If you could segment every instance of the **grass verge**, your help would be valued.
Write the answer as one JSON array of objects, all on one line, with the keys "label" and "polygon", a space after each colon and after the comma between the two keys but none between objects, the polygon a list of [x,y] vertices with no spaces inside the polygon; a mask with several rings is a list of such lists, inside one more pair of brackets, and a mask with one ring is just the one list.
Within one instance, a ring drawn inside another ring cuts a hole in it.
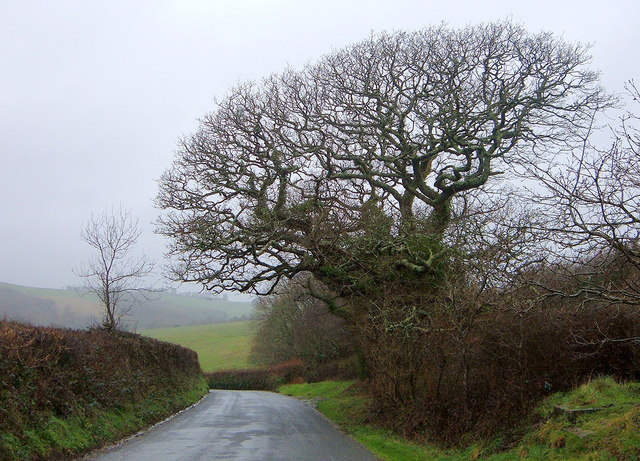
[{"label": "grass verge", "polygon": [[[382,459],[391,461],[462,460],[479,460],[504,461],[517,459],[582,461],[609,460],[629,461],[640,459],[640,383],[618,383],[611,378],[603,377],[594,380],[570,392],[554,394],[539,405],[531,419],[538,421],[519,442],[505,447],[501,439],[477,442],[464,448],[445,450],[432,445],[414,443],[395,434],[372,424],[367,412],[368,398],[354,381],[327,382],[281,386],[278,392],[302,399],[312,399],[316,401],[318,410],[340,426],[361,443]],[[582,414],[572,423],[565,415],[553,415],[555,406],[572,409],[602,407],[607,407],[597,412]]]},{"label": "grass verge", "polygon": [[149,394],[146,399],[117,408],[81,408],[68,418],[42,415],[39,423],[22,432],[22,437],[0,431],[0,460],[5,461],[39,459],[64,459],[116,441],[163,420],[172,414],[195,403],[208,392],[208,386],[203,376],[191,378],[180,387],[180,391]]}]

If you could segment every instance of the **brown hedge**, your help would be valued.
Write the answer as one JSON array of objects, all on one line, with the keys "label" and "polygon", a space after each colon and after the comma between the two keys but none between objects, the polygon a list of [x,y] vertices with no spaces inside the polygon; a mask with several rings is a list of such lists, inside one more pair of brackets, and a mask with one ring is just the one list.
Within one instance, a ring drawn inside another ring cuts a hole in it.
[{"label": "brown hedge", "polygon": [[25,431],[52,417],[63,418],[90,414],[92,409],[119,409],[135,402],[140,402],[150,395],[162,395],[182,389],[202,374],[195,351],[126,332],[108,333],[98,329],[87,331],[38,327],[7,321],[0,321],[0,434],[12,434],[18,437]]},{"label": "brown hedge", "polygon": [[609,375],[624,379],[640,380],[640,353],[634,341],[607,341],[603,338],[637,338],[640,334],[640,321],[635,310],[622,308],[614,310],[578,307],[546,306],[516,314],[508,309],[494,309],[482,313],[463,338],[452,336],[453,326],[442,319],[434,321],[429,332],[410,338],[394,338],[384,334],[371,338],[370,357],[372,372],[369,388],[375,403],[372,409],[382,421],[408,435],[421,436],[455,444],[466,436],[486,436],[516,428],[538,401],[551,392],[569,390],[595,376]]}]

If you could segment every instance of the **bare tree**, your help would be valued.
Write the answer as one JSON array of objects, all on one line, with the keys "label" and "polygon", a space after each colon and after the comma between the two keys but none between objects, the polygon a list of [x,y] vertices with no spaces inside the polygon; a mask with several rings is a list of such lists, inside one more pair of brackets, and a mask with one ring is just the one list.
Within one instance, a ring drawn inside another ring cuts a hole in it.
[{"label": "bare tree", "polygon": [[353,337],[347,329],[343,319],[329,312],[326,304],[309,294],[309,286],[313,283],[309,274],[301,274],[292,280],[283,282],[272,295],[260,298],[257,304],[255,318],[256,330],[251,355],[253,361],[260,364],[275,365],[293,359],[301,359],[308,365],[314,366],[343,357],[353,352]]},{"label": "bare tree", "polygon": [[501,22],[455,30],[443,26],[410,33],[380,34],[330,55],[300,71],[289,70],[258,83],[236,86],[201,123],[199,131],[183,140],[174,165],[161,178],[158,205],[168,211],[160,218],[160,232],[172,238],[173,277],[182,281],[196,281],[213,291],[234,290],[269,293],[281,278],[308,271],[341,296],[356,297],[392,279],[413,280],[430,275],[445,252],[443,245],[455,203],[463,192],[482,188],[491,178],[509,169],[511,160],[524,157],[535,160],[574,146],[588,128],[594,113],[612,102],[598,84],[598,74],[589,70],[587,47],[567,43],[549,34],[530,35],[517,25]]},{"label": "bare tree", "polygon": [[269,294],[282,280],[308,271],[325,289],[321,294],[340,299],[328,304],[347,321],[369,370],[374,394],[400,411],[430,400],[451,383],[472,403],[472,364],[477,357],[478,324],[505,292],[513,277],[541,258],[532,221],[539,218],[525,209],[513,215],[516,205],[490,193],[499,176],[514,178],[521,164],[549,163],[555,156],[578,148],[587,135],[595,115],[615,100],[600,87],[598,74],[589,69],[588,47],[568,43],[550,34],[530,34],[515,24],[499,22],[456,30],[441,26],[410,33],[383,33],[333,53],[299,71],[288,70],[258,83],[239,84],[202,120],[198,132],[182,140],[174,165],[161,178],[157,204],[166,211],[160,219],[160,232],[170,237],[174,279],[197,282],[212,291],[235,290]]},{"label": "bare tree", "polygon": [[130,212],[121,207],[92,217],[81,232],[81,238],[97,252],[88,262],[74,272],[85,280],[84,287],[87,293],[97,295],[102,307],[102,326],[110,332],[119,328],[124,317],[129,314],[135,303],[147,298],[152,291],[142,286],[146,279],[152,272],[154,265],[146,256],[133,257],[131,253],[141,233],[138,226],[138,221],[133,219]]}]

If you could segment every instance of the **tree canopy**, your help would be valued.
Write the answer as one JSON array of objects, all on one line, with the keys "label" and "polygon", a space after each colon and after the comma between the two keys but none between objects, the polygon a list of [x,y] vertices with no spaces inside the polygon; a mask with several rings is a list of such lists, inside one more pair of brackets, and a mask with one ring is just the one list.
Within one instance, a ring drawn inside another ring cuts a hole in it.
[{"label": "tree canopy", "polygon": [[199,282],[211,290],[269,292],[281,278],[309,271],[340,293],[360,291],[365,272],[374,284],[391,271],[403,271],[411,277],[431,272],[445,240],[457,197],[484,188],[491,178],[509,170],[513,162],[536,162],[581,142],[596,112],[612,101],[599,85],[597,73],[589,69],[588,47],[569,43],[549,33],[531,34],[508,21],[457,29],[440,26],[413,32],[381,33],[328,55],[301,70],[286,70],[257,83],[249,82],[234,87],[201,122],[198,131],[182,140],[174,164],[161,178],[157,204],[165,210],[160,220],[160,232],[170,237],[175,279]]}]

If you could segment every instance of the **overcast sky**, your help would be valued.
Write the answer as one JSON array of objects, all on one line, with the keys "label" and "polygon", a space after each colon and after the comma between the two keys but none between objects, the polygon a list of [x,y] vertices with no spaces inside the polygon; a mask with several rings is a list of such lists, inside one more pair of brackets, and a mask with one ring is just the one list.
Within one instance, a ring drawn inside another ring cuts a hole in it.
[{"label": "overcast sky", "polygon": [[289,66],[299,67],[334,49],[367,37],[372,31],[416,29],[445,22],[454,27],[507,18],[525,25],[531,32],[552,31],[568,40],[593,43],[593,68],[601,70],[603,83],[610,91],[621,92],[626,79],[640,79],[639,32],[640,0],[471,1],[345,0],[301,1],[289,0],[145,1],[0,0],[0,282],[55,288],[79,283],[71,268],[88,257],[89,249],[79,236],[82,225],[92,214],[121,203],[139,217],[143,230],[138,249],[161,261],[166,242],[152,232],[158,211],[152,207],[159,176],[170,165],[178,138],[197,129],[197,119],[214,108],[213,100],[237,82],[260,78]]}]

